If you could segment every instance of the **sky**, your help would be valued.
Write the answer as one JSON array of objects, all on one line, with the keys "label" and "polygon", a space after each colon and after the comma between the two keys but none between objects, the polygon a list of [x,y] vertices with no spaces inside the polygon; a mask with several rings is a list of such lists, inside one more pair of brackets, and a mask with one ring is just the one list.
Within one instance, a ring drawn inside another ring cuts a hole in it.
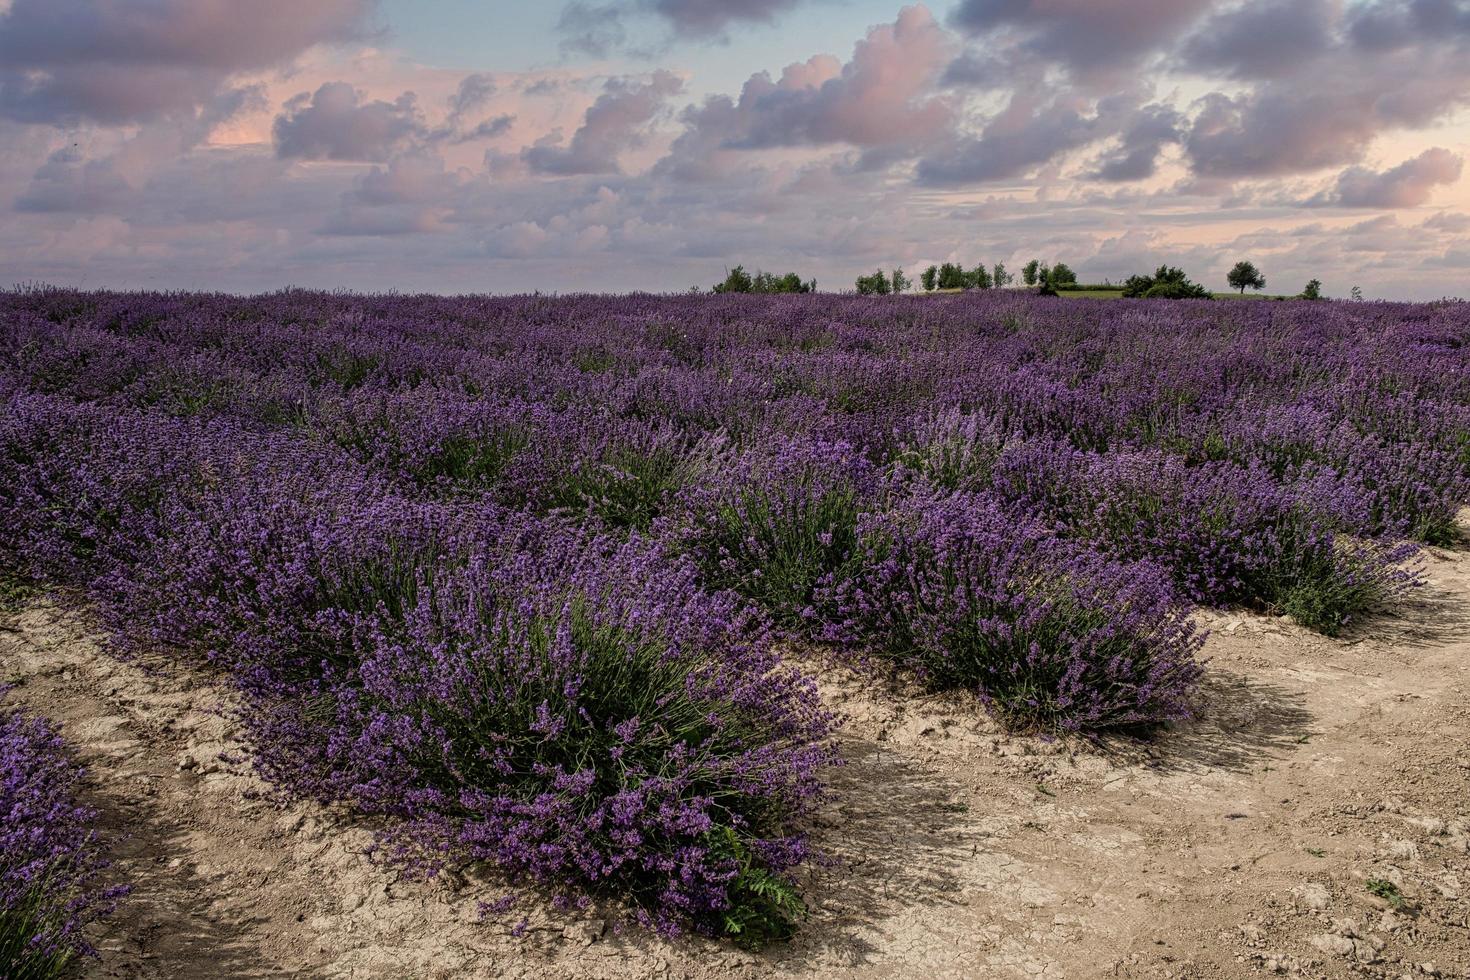
[{"label": "sky", "polygon": [[1267,275],[1267,292],[1294,293],[1317,277],[1329,295],[1424,299],[1470,292],[1470,0],[936,0],[908,5],[862,0],[0,0],[0,285],[42,282],[89,287],[263,291],[289,286],[436,292],[678,291],[711,285],[735,264],[816,279],[822,289],[842,289],[873,268],[919,271],[931,263],[1067,262],[1084,281],[1118,280],[1167,262],[1220,290],[1231,264],[1248,258]]}]

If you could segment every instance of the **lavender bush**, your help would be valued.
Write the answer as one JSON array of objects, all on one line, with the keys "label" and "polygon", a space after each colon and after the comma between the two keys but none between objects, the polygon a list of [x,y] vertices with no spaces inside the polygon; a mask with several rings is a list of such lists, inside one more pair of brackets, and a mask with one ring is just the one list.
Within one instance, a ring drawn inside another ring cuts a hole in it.
[{"label": "lavender bush", "polygon": [[127,889],[107,883],[106,868],[92,824],[96,813],[77,800],[82,772],[55,727],[42,719],[0,705],[0,976],[17,980],[35,980],[63,976],[76,958],[94,954],[84,930],[110,913]]},{"label": "lavender bush", "polygon": [[686,494],[678,526],[665,530],[698,564],[708,586],[734,590],[759,603],[790,629],[820,628],[821,615],[814,605],[820,590],[831,588],[832,578],[850,563],[860,518],[877,488],[876,469],[848,444],[779,439],[768,447],[746,451],[707,476],[707,482]]},{"label": "lavender bush", "polygon": [[1196,657],[1200,642],[1161,570],[1145,563],[1121,563],[1059,538],[1039,524],[1020,519],[993,498],[964,491],[934,491],[922,487],[884,512],[865,516],[859,527],[858,571],[839,580],[824,599],[843,613],[831,626],[829,636],[914,665],[937,685],[976,688],[1002,718],[1024,727],[1051,726],[1074,730],[1145,726],[1189,717],[1200,670]]}]

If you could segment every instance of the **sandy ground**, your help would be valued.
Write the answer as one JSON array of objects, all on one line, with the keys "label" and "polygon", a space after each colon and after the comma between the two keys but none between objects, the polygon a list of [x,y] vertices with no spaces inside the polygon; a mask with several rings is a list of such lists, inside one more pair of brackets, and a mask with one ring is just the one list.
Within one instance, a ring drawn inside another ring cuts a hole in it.
[{"label": "sandy ground", "polygon": [[[195,978],[276,977],[976,977],[1470,977],[1470,552],[1433,552],[1427,558],[1428,583],[1413,602],[1334,641],[1274,618],[1214,613],[1201,616],[1212,631],[1204,718],[1147,744],[1082,745],[1003,736],[964,698],[925,696],[826,667],[826,696],[848,716],[835,797],[816,834],[828,857],[803,883],[813,911],[796,941],[755,955],[699,939],[671,942],[615,926],[616,909],[572,914],[531,907],[526,935],[511,936],[511,919],[482,921],[477,908],[505,891],[495,872],[431,883],[407,881],[369,857],[372,828],[312,805],[279,803],[250,772],[232,732],[228,695],[204,672],[159,661],[117,662],[82,615],[37,601],[0,624],[0,676],[20,685],[11,696],[60,721],[93,770],[94,795],[119,868],[137,890],[97,940],[103,957],[84,971],[91,977]],[[1394,903],[1370,892],[1370,880],[1393,884]]]}]

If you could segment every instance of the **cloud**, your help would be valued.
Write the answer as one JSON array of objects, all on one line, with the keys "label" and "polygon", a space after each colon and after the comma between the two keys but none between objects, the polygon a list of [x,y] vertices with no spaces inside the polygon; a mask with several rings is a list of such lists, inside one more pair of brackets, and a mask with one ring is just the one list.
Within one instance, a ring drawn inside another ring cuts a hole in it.
[{"label": "cloud", "polygon": [[968,35],[988,38],[997,44],[1008,40],[1017,45],[1022,54],[1043,59],[1087,76],[1129,66],[1173,41],[1211,7],[1214,0],[963,0],[951,15],[951,24]]},{"label": "cloud", "polygon": [[1333,189],[1308,201],[1309,205],[1355,208],[1411,208],[1427,203],[1435,187],[1457,183],[1463,172],[1464,162],[1462,157],[1443,148],[1432,148],[1411,159],[1386,171],[1378,172],[1362,167],[1349,168],[1340,174]]},{"label": "cloud", "polygon": [[776,81],[763,71],[749,77],[737,100],[724,96],[711,97],[685,114],[686,131],[676,142],[663,170],[689,178],[711,174],[713,158],[723,151],[810,146],[845,145],[871,150],[901,147],[905,157],[950,131],[954,115],[951,101],[935,91],[937,79],[953,55],[953,41],[922,5],[903,8],[894,23],[872,27],[846,64],[827,54],[787,66]]},{"label": "cloud", "polygon": [[1413,59],[1395,56],[1392,63],[1356,64],[1346,61],[1318,71],[1307,77],[1272,80],[1236,97],[1213,92],[1202,99],[1184,142],[1195,174],[1219,177],[1264,177],[1306,172],[1356,162],[1375,138],[1386,131],[1427,127],[1456,107],[1470,102],[1470,64],[1444,54],[1422,51]]},{"label": "cloud", "polygon": [[374,0],[166,0],[14,0],[0,18],[0,115],[24,122],[69,124],[84,120],[123,124],[188,111],[212,99],[236,73],[287,64],[313,45],[363,38]]},{"label": "cloud", "polygon": [[1328,0],[1305,0],[1284,4],[1276,0],[1262,0],[1211,21],[1187,44],[1178,62],[1203,72],[1218,72],[1255,83],[1233,94],[1212,92],[1199,101],[1185,144],[1188,158],[1197,175],[1229,178],[1282,176],[1356,163],[1375,139],[1391,131],[1429,127],[1470,102],[1470,29],[1470,22],[1438,0],[1415,0],[1344,7]]},{"label": "cloud", "polygon": [[1355,44],[1366,49],[1398,49],[1429,39],[1462,38],[1470,37],[1470,9],[1460,0],[1374,0],[1353,8],[1348,25],[1348,35]]},{"label": "cloud", "polygon": [[929,186],[962,186],[1017,178],[1072,151],[1114,136],[1121,136],[1120,145],[1104,157],[1093,178],[1117,182],[1142,179],[1152,174],[1163,145],[1178,140],[1179,115],[1164,104],[1139,105],[1138,98],[1128,94],[1109,96],[1089,106],[1088,100],[1031,90],[1017,90],[1004,109],[989,119],[976,136],[960,138],[920,160],[915,172],[918,183]]},{"label": "cloud", "polygon": [[471,129],[454,136],[454,142],[463,143],[486,139],[493,139],[504,135],[510,131],[515,123],[516,117],[509,113],[496,116],[481,122]]},{"label": "cloud", "polygon": [[1142,180],[1153,176],[1156,170],[1158,158],[1166,144],[1177,143],[1181,137],[1180,128],[1184,118],[1172,108],[1164,105],[1151,105],[1139,110],[1135,118],[1123,132],[1119,147],[1103,158],[1097,170],[1090,175],[1096,179],[1109,182],[1128,182]]},{"label": "cloud", "polygon": [[1470,214],[1453,212],[1440,212],[1423,221],[1420,227],[1444,233],[1455,234],[1470,232]]},{"label": "cloud", "polygon": [[654,16],[664,22],[676,37],[702,39],[722,37],[729,27],[737,23],[773,23],[780,15],[797,7],[804,0],[618,0],[602,3],[573,0],[564,6],[558,21],[558,30],[563,36],[563,49],[601,56],[626,45],[630,32],[626,25],[626,18]]},{"label": "cloud", "polygon": [[655,12],[669,22],[678,34],[686,36],[706,36],[717,34],[734,22],[773,22],[779,15],[796,7],[802,0],[643,0],[642,6]]},{"label": "cloud", "polygon": [[427,131],[413,93],[405,93],[393,102],[378,100],[364,103],[362,93],[345,81],[323,83],[313,94],[303,93],[287,101],[272,127],[278,157],[289,159],[352,161],[381,161]]},{"label": "cloud", "polygon": [[1272,78],[1302,71],[1302,66],[1329,49],[1340,7],[1339,0],[1257,0],[1242,7],[1230,8],[1212,15],[1184,44],[1177,63],[1186,70],[1214,73],[1245,79]]},{"label": "cloud", "polygon": [[75,148],[69,147],[55,151],[35,173],[29,187],[15,202],[16,209],[23,212],[54,213],[58,212],[101,213],[110,211],[130,197],[134,190],[108,160],[89,161]]},{"label": "cloud", "polygon": [[1081,114],[1077,108],[1054,101],[1039,104],[1033,97],[1017,93],[1003,111],[990,120],[978,136],[959,140],[940,152],[920,160],[916,172],[918,182],[931,186],[957,186],[1017,177],[1067,151],[1078,148],[1098,138],[1097,119]]},{"label": "cloud", "polygon": [[618,158],[623,152],[641,145],[647,127],[662,109],[666,101],[683,90],[683,81],[671,72],[659,70],[646,83],[619,77],[608,81],[603,93],[587,111],[583,122],[565,146],[557,134],[552,134],[522,151],[521,158],[533,173],[562,176],[615,173],[619,171]]},{"label": "cloud", "polygon": [[449,100],[451,110],[450,121],[456,121],[465,115],[484,106],[497,91],[498,87],[493,77],[487,73],[474,73],[464,77],[460,82],[455,93]]}]

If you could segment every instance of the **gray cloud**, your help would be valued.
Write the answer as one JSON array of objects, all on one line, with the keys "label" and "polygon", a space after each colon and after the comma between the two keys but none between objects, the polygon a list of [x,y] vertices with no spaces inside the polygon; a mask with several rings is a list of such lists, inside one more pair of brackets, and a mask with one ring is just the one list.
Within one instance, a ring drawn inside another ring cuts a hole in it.
[{"label": "gray cloud", "polygon": [[293,159],[355,161],[382,161],[415,138],[425,135],[426,130],[412,93],[405,93],[393,102],[378,100],[363,103],[361,93],[347,82],[329,82],[320,86],[315,93],[298,95],[287,102],[274,122],[273,131],[278,157]]},{"label": "gray cloud", "polygon": [[172,0],[14,0],[0,19],[0,114],[24,122],[65,123],[87,120],[118,124],[189,111],[213,98],[233,73],[287,63],[312,45],[361,38],[375,0]]},{"label": "gray cloud", "polygon": [[667,99],[681,92],[684,84],[674,73],[659,70],[645,83],[623,78],[608,80],[603,93],[586,113],[583,123],[565,146],[555,134],[522,151],[521,158],[534,173],[560,176],[612,173],[618,172],[618,158],[623,152],[642,144],[646,127],[661,111]]},{"label": "gray cloud", "polygon": [[1152,105],[1140,109],[1136,116],[1123,132],[1118,148],[1105,156],[1091,177],[1108,182],[1127,182],[1145,179],[1155,174],[1158,158],[1165,145],[1180,142],[1183,117],[1173,108],[1162,105]]},{"label": "gray cloud", "polygon": [[1018,177],[1062,153],[1082,146],[1098,138],[1097,119],[1082,115],[1076,108],[1055,103],[1038,104],[1029,98],[1015,95],[1006,109],[992,119],[977,136],[958,140],[940,152],[920,160],[915,174],[919,183],[932,186],[957,186]]},{"label": "gray cloud", "polygon": [[476,140],[497,138],[509,132],[514,125],[516,117],[512,114],[502,114],[480,122],[471,129],[453,136],[454,142],[459,143],[471,142]]},{"label": "gray cloud", "polygon": [[599,56],[626,45],[630,33],[626,25],[627,18],[653,16],[668,25],[675,36],[683,38],[714,38],[722,36],[729,26],[739,23],[773,23],[780,15],[797,7],[804,0],[615,0],[603,3],[573,0],[564,6],[558,22],[564,48]]},{"label": "gray cloud", "polygon": [[1202,100],[1184,143],[1194,171],[1199,175],[1231,178],[1279,176],[1354,163],[1380,133],[1429,126],[1452,110],[1470,102],[1470,61],[1454,48],[1436,49],[1426,46],[1358,60],[1343,53],[1318,63],[1309,74],[1267,81],[1236,97],[1213,92]]},{"label": "gray cloud", "polygon": [[1156,103],[1141,107],[1137,98],[1128,94],[1109,96],[1089,106],[1087,100],[1057,96],[1036,90],[1014,93],[1006,107],[987,121],[977,136],[956,139],[937,152],[920,160],[915,175],[919,183],[931,186],[962,186],[1021,177],[1069,152],[1115,136],[1121,137],[1119,147],[1104,156],[1094,178],[1116,182],[1136,180],[1152,175],[1163,145],[1178,140],[1179,115],[1170,107]]},{"label": "gray cloud", "polygon": [[1457,36],[1463,39],[1470,36],[1470,7],[1461,0],[1374,0],[1354,7],[1349,16],[1348,35],[1355,44],[1366,49],[1398,49],[1426,40],[1442,40]]},{"label": "gray cloud", "polygon": [[88,161],[77,149],[69,147],[55,151],[33,176],[30,186],[15,202],[16,209],[23,212],[52,213],[62,212],[101,213],[113,210],[132,196],[133,189],[109,160]]},{"label": "gray cloud", "polygon": [[1183,45],[1178,61],[1185,70],[1212,72],[1245,79],[1278,77],[1301,71],[1304,65],[1329,49],[1333,39],[1333,31],[1340,5],[1337,0],[1257,0],[1244,6],[1227,9],[1211,16]]},{"label": "gray cloud", "polygon": [[475,73],[466,76],[461,80],[454,95],[450,97],[451,121],[456,121],[465,115],[483,106],[496,92],[498,87],[492,76],[486,73]]},{"label": "gray cloud", "polygon": [[999,39],[1010,33],[1025,54],[1066,66],[1083,75],[1129,66],[1173,41],[1211,7],[1214,0],[963,0],[950,17],[955,27],[967,34]]}]

